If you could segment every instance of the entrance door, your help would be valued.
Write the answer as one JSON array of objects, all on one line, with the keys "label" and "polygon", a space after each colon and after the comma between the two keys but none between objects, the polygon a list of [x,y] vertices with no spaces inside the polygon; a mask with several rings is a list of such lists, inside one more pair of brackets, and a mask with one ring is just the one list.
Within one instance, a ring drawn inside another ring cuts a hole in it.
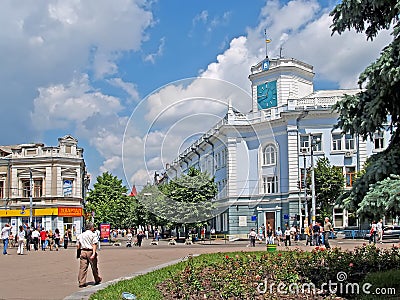
[{"label": "entrance door", "polygon": [[275,226],[275,212],[266,212],[265,215],[266,225],[265,223],[266,229],[270,226],[271,226],[274,233],[276,229]]}]

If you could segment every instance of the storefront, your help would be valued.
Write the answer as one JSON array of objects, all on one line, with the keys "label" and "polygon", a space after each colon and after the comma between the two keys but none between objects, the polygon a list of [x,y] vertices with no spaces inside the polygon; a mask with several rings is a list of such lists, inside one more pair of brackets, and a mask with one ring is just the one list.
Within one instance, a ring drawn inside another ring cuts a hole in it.
[{"label": "storefront", "polygon": [[[82,207],[55,207],[51,208],[36,208],[32,209],[32,221],[35,228],[45,228],[45,230],[54,230],[58,228],[63,236],[65,230],[70,229],[74,240],[77,235],[81,233],[81,229],[83,225],[83,216],[82,218],[83,211]],[[19,210],[13,209],[4,209],[0,211],[1,228],[8,222],[13,227],[11,231],[15,234],[17,232],[17,228],[21,225],[28,225],[30,218],[30,209],[24,209]]]}]

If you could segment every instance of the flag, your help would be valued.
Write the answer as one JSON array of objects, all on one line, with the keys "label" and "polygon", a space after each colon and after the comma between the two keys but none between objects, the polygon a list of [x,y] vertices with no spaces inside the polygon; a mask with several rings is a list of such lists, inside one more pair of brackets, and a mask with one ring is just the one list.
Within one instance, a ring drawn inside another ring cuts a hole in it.
[{"label": "flag", "polygon": [[133,197],[137,196],[137,191],[135,185],[133,185],[132,189],[129,195],[129,196]]}]

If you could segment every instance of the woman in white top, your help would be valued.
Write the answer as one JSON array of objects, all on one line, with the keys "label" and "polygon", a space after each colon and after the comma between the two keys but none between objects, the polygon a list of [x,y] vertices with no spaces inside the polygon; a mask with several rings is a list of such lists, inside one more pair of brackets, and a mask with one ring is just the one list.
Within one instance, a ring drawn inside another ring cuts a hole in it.
[{"label": "woman in white top", "polygon": [[23,255],[24,245],[25,237],[25,233],[24,229],[22,225],[20,225],[19,228],[19,230],[17,234],[18,247],[17,252],[18,255]]}]

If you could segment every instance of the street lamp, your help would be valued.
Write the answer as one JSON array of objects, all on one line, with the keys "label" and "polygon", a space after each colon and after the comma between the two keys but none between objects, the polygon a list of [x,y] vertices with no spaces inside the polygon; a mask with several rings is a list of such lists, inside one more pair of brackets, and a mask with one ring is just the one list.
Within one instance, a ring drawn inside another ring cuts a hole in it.
[{"label": "street lamp", "polygon": [[30,189],[29,193],[30,209],[30,217],[29,226],[32,226],[33,217],[32,219],[33,211],[33,180],[32,169],[28,167],[30,179]]},{"label": "street lamp", "polygon": [[316,203],[315,186],[314,157],[314,147],[320,143],[321,142],[319,138],[315,139],[314,139],[312,134],[310,134],[311,144],[310,150],[311,166],[311,178],[312,184],[311,182],[312,198],[312,224],[315,225],[316,217]]},{"label": "street lamp", "polygon": [[307,227],[309,224],[308,208],[307,185],[306,187],[307,182],[306,178],[307,176],[306,159],[306,152],[303,152],[303,170],[304,168],[303,181],[304,194],[305,204],[305,219],[307,223]]}]

